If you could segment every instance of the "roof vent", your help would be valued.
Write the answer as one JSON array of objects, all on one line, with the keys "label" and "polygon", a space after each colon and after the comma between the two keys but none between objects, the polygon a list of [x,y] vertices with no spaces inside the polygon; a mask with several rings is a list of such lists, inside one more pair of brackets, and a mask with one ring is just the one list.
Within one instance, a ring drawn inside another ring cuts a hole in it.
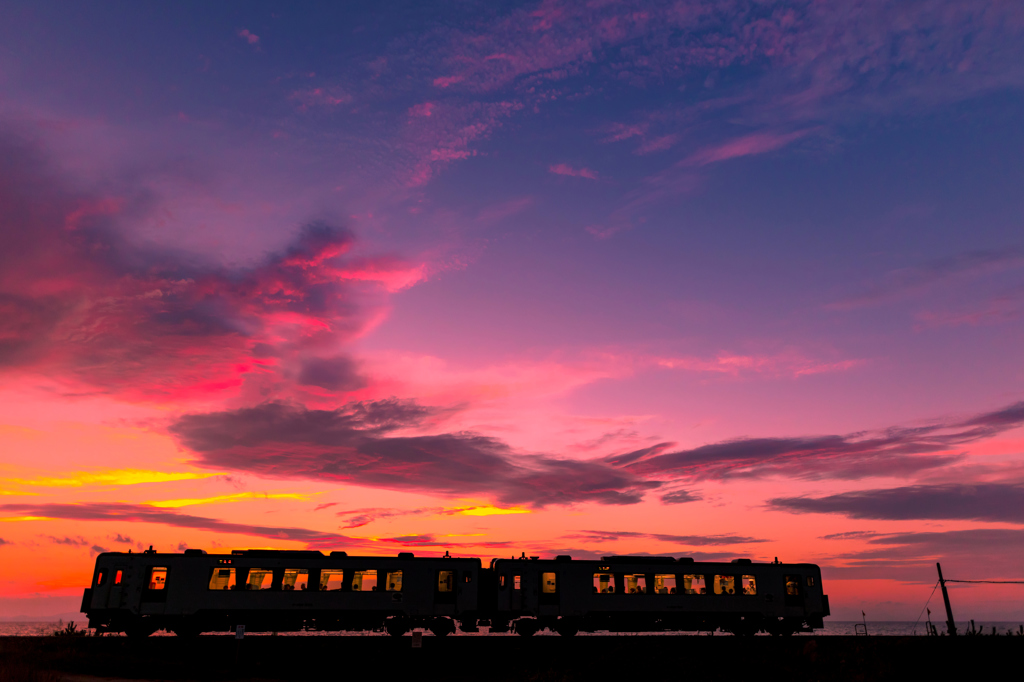
[{"label": "roof vent", "polygon": [[399,559],[410,559],[414,558],[414,554],[410,552],[401,552],[397,555]]},{"label": "roof vent", "polygon": [[205,550],[199,549],[184,549],[184,555],[187,556],[202,555],[206,555]]},{"label": "roof vent", "polygon": [[346,551],[332,551],[329,556],[332,557],[341,557],[343,558],[348,556]]},{"label": "roof vent", "polygon": [[690,557],[682,557],[678,559],[677,560],[678,563],[694,563],[694,559]]},{"label": "roof vent", "polygon": [[752,564],[752,563],[751,559],[747,559],[742,558],[738,559],[734,559],[731,563],[736,564],[742,564],[747,565]]},{"label": "roof vent", "polygon": [[557,561],[571,561],[572,559],[571,555],[557,555],[555,559]]}]

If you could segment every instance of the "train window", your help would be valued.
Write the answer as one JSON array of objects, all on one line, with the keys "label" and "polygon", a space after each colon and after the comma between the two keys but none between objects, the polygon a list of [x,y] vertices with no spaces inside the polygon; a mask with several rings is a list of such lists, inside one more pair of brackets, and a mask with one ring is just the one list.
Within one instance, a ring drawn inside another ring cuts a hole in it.
[{"label": "train window", "polygon": [[521,590],[521,576],[515,575],[513,578],[513,590]]},{"label": "train window", "polygon": [[166,586],[167,567],[151,567],[149,573],[149,577],[147,589],[152,590],[164,590]]},{"label": "train window", "polygon": [[757,593],[755,576],[751,575],[743,575],[741,579],[742,595],[756,595]]},{"label": "train window", "polygon": [[213,590],[231,590],[235,588],[236,582],[235,568],[214,568],[210,580],[208,589]]},{"label": "train window", "polygon": [[685,594],[707,594],[706,584],[704,575],[692,574],[683,575],[683,586]]},{"label": "train window", "polygon": [[285,569],[282,584],[282,590],[286,591],[303,590],[308,590],[308,569]]},{"label": "train window", "polygon": [[643,574],[627,574],[623,576],[624,580],[624,591],[628,594],[642,594],[646,593],[646,576]]},{"label": "train window", "polygon": [[273,576],[271,569],[251,568],[248,573],[248,577],[245,589],[251,591],[269,590],[272,584]]},{"label": "train window", "polygon": [[319,588],[320,591],[335,591],[342,590],[344,571],[341,569],[322,569],[321,574]]},{"label": "train window", "polygon": [[465,583],[469,583],[472,582],[472,572],[470,571],[465,571],[463,574],[463,579]]},{"label": "train window", "polygon": [[403,572],[400,570],[387,573],[387,582],[386,591],[401,592],[402,588]]},{"label": "train window", "polygon": [[102,585],[104,582],[106,576],[106,572],[104,571],[99,571],[97,574],[96,585]]},{"label": "train window", "polygon": [[796,575],[785,575],[786,589],[786,595],[791,596],[800,596],[800,576]]},{"label": "train window", "polygon": [[367,570],[355,571],[353,576],[352,591],[377,591],[377,572],[375,569]]},{"label": "train window", "polygon": [[553,594],[557,592],[557,574],[553,572],[544,572],[541,574],[542,582],[542,593],[547,594]]},{"label": "train window", "polygon": [[454,571],[439,571],[438,575],[437,592],[450,592],[454,591],[455,573]]},{"label": "train window", "polygon": [[735,588],[735,576],[718,575],[714,575],[714,594],[725,594],[732,595],[736,593]]},{"label": "train window", "polygon": [[655,574],[655,593],[660,594],[676,594],[676,576],[672,574]]},{"label": "train window", "polygon": [[506,587],[506,581],[507,575],[503,574],[499,576],[499,587],[502,588]]},{"label": "train window", "polygon": [[815,580],[814,576],[807,576],[807,586],[812,587],[815,585]]},{"label": "train window", "polygon": [[120,585],[122,582],[123,572],[122,570],[118,570],[115,575],[114,584],[115,585]]},{"label": "train window", "polygon": [[610,594],[615,592],[614,580],[612,574],[608,573],[595,573],[593,576],[593,593]]}]

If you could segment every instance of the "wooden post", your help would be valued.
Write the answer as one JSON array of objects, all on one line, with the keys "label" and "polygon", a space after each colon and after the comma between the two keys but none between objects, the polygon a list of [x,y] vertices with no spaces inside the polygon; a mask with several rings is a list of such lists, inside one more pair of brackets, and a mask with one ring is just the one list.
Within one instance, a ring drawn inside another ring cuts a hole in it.
[{"label": "wooden post", "polygon": [[937,562],[936,565],[947,617],[947,631],[950,636],[956,636],[957,634],[956,628],[952,612],[948,593],[941,569],[941,565]]}]

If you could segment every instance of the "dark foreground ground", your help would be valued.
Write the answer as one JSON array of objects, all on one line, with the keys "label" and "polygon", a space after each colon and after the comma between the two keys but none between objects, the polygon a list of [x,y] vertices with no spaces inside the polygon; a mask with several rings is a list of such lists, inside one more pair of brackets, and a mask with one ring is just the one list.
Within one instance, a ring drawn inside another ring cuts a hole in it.
[{"label": "dark foreground ground", "polygon": [[136,642],[121,638],[0,637],[0,682],[85,682],[100,679],[139,680],[422,680],[426,679],[566,681],[587,680],[659,681],[664,680],[918,680],[922,678],[984,680],[1020,679],[1024,657],[1024,637],[903,638],[899,637],[817,637],[768,638],[639,636],[556,638],[467,637],[440,639],[425,636],[421,649],[412,649],[410,636],[395,640],[381,637],[249,637],[239,643],[229,637],[202,637],[192,641],[165,636]]}]

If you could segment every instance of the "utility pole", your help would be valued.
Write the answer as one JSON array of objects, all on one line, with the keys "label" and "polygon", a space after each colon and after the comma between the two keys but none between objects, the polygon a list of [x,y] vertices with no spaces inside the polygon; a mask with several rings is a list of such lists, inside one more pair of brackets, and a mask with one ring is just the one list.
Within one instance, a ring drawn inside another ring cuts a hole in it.
[{"label": "utility pole", "polygon": [[942,592],[947,618],[947,631],[950,636],[956,636],[957,632],[952,612],[948,593],[941,569],[941,565],[937,562],[938,577]]}]

